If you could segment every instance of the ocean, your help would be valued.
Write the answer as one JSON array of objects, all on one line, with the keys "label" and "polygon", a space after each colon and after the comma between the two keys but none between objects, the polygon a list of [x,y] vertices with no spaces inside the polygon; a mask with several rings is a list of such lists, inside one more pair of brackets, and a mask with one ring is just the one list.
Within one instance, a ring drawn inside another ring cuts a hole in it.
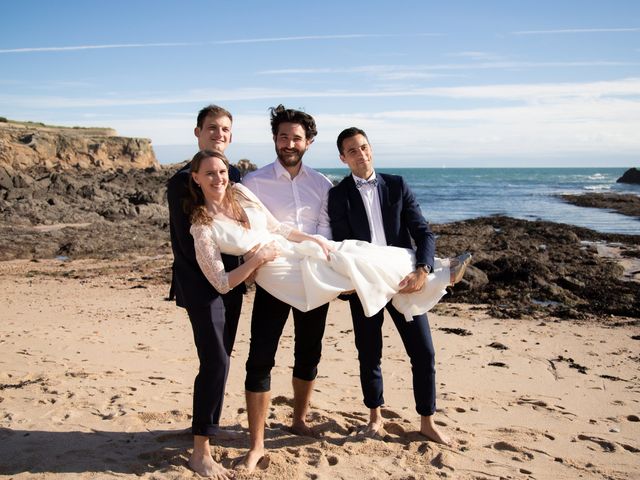
[{"label": "ocean", "polygon": [[[434,225],[499,214],[526,220],[543,220],[574,225],[608,233],[640,234],[640,220],[603,209],[580,207],[568,204],[555,196],[564,193],[576,194],[592,192],[630,193],[640,195],[640,185],[619,184],[615,181],[624,174],[625,168],[462,168],[458,169],[416,168],[375,168],[378,172],[398,174],[405,178],[418,200],[426,219]],[[348,169],[317,169],[333,180],[339,180],[348,173]]]}]

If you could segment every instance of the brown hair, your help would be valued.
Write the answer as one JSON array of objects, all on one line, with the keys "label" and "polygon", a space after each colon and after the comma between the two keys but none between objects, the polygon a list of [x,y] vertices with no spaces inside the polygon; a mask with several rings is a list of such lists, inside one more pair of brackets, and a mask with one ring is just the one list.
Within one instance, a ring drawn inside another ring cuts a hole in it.
[{"label": "brown hair", "polygon": [[[215,221],[207,209],[204,195],[200,186],[195,183],[193,176],[189,176],[189,197],[186,199],[185,210],[189,216],[192,224],[206,224]],[[224,202],[230,204],[233,215],[233,219],[245,227],[248,223],[244,211],[238,201],[237,195],[247,198],[243,194],[232,187],[233,182],[229,181],[226,188]],[[218,158],[224,163],[228,172],[229,168],[229,161],[222,153],[211,150],[202,150],[195,154],[191,161],[191,172],[198,172],[203,161],[208,158]]]},{"label": "brown hair", "polygon": [[224,116],[228,117],[232,123],[233,119],[231,113],[227,110],[217,105],[211,104],[210,105],[203,107],[199,112],[197,116],[197,127],[202,129],[205,118],[209,116],[217,117]]},{"label": "brown hair", "polygon": [[312,116],[299,110],[285,108],[282,104],[281,104],[276,107],[270,107],[270,113],[272,134],[277,137],[280,124],[283,123],[291,123],[300,124],[305,130],[306,139],[313,140],[317,133],[316,123]]},{"label": "brown hair", "polygon": [[337,138],[337,145],[340,155],[344,155],[343,142],[348,138],[353,137],[359,134],[363,136],[368,144],[368,138],[366,134],[362,129],[355,127],[351,127],[342,131]]}]

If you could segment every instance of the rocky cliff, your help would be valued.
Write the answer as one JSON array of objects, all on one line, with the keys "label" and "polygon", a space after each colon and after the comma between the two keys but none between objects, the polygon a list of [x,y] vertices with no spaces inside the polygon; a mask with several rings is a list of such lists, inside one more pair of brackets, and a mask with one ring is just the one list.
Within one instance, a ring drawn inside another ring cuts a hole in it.
[{"label": "rocky cliff", "polygon": [[8,121],[0,118],[0,167],[9,172],[35,169],[66,170],[74,168],[109,170],[123,170],[155,168],[159,167],[149,139],[119,137],[114,129],[55,127],[37,123]]}]

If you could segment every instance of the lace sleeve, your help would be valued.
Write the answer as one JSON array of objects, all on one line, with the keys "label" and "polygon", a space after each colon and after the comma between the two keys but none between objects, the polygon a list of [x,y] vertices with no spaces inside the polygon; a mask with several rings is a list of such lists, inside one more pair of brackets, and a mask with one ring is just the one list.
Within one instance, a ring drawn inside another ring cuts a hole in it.
[{"label": "lace sleeve", "polygon": [[197,262],[201,270],[207,279],[216,290],[221,294],[227,293],[231,290],[229,286],[228,276],[225,271],[221,256],[220,250],[214,240],[211,226],[207,225],[192,225],[190,231],[194,239],[195,252]]},{"label": "lace sleeve", "polygon": [[270,233],[275,233],[281,235],[287,239],[293,228],[278,221],[252,191],[240,184],[235,184],[235,186],[245,197],[258,206],[265,215],[267,222],[267,228]]}]

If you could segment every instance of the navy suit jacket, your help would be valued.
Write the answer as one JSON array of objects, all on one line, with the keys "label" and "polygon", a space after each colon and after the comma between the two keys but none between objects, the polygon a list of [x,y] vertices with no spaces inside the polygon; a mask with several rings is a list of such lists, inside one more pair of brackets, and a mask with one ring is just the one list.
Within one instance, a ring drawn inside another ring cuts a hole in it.
[{"label": "navy suit jacket", "polygon": [[[213,287],[201,271],[196,259],[194,241],[190,231],[190,220],[184,209],[184,201],[188,196],[188,182],[191,174],[189,162],[169,179],[167,186],[167,190],[170,218],[170,230],[172,249],[174,257],[172,272],[172,280],[170,298],[175,293],[176,305],[188,309],[208,304],[220,295]],[[227,271],[234,270],[239,264],[239,257],[222,254],[222,259]],[[240,175],[236,167],[231,167],[229,174],[231,181],[240,181]],[[246,291],[244,283],[240,283],[234,290]]]},{"label": "navy suit jacket", "polygon": [[[377,188],[381,206],[383,223],[387,245],[415,249],[416,263],[433,267],[435,251],[435,236],[428,225],[412,192],[401,176],[381,173],[375,173],[378,183]],[[329,191],[328,204],[328,211],[333,240],[338,241],[353,239],[371,242],[371,233],[365,207],[352,175],[349,175]]]}]

